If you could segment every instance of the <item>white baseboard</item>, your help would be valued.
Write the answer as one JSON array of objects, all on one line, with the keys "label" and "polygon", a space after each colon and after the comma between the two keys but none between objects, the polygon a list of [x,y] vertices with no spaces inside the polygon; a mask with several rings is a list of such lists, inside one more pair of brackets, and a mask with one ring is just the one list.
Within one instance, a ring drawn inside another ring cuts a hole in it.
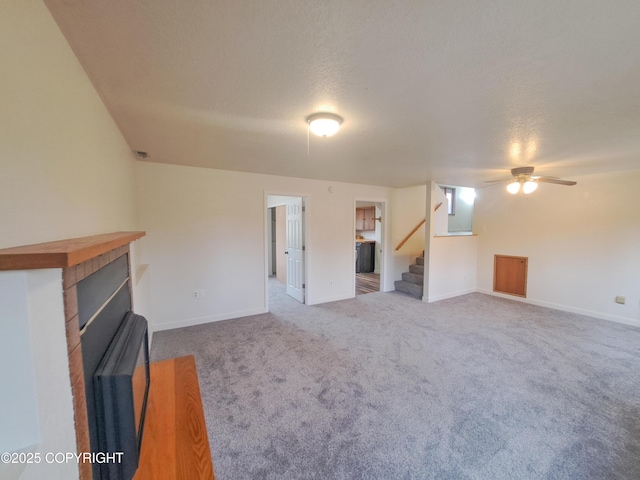
[{"label": "white baseboard", "polygon": [[308,300],[307,306],[308,305],[315,305],[319,304],[326,303],[343,300],[355,298],[351,295],[338,295],[340,296],[328,297],[324,297],[324,298]]},{"label": "white baseboard", "polygon": [[475,289],[476,292],[525,303],[568,312],[619,323],[633,326],[640,327],[640,321],[628,318],[616,316],[594,311],[548,302],[533,299],[525,298],[504,294],[483,289]]},{"label": "white baseboard", "polygon": [[427,301],[430,303],[433,302],[447,299],[467,294],[476,292],[477,291],[474,287],[470,289],[466,289],[461,291],[450,293],[434,296],[429,297]]},{"label": "white baseboard", "polygon": [[[636,320],[568,306],[554,303],[508,295],[483,289],[469,289],[462,291],[430,297],[427,301],[430,303],[476,292],[520,302],[554,309],[633,326],[640,327],[640,321]],[[150,343],[152,340],[153,332],[181,328],[225,320],[267,313],[269,313],[265,307],[258,308],[216,315],[186,319],[160,324],[155,324],[150,327]],[[326,297],[309,301],[307,305],[314,305],[350,299],[355,297],[351,296],[340,295],[332,297]]]},{"label": "white baseboard", "polygon": [[192,318],[159,324],[155,324],[153,330],[155,332],[198,325],[237,318],[267,313],[266,307],[258,308],[221,314],[216,315]]}]

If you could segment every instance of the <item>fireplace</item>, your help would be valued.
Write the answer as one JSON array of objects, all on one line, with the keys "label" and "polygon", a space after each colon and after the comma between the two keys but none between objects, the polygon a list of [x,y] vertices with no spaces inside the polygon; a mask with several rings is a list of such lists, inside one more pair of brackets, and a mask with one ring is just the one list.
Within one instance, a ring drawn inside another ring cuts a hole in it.
[{"label": "fireplace", "polygon": [[149,370],[149,343],[146,318],[132,312],[129,253],[126,252],[77,282],[78,326],[80,333],[89,437],[91,452],[110,455],[118,455],[118,461],[102,463],[93,462],[93,480],[131,480],[136,472],[144,428],[144,418],[150,381]]},{"label": "fireplace", "polygon": [[131,480],[136,472],[143,431],[145,410],[150,380],[147,325],[145,318],[132,312],[132,304],[130,282],[129,255],[127,251],[76,283],[78,314],[78,325],[81,343],[87,416],[91,452],[100,454],[119,455],[118,461],[103,463],[94,462],[92,466],[94,480]]},{"label": "fireplace", "polygon": [[[104,354],[126,314],[134,308],[132,300],[132,286],[129,261],[130,243],[144,236],[145,232],[132,231],[111,233],[10,248],[0,250],[0,270],[60,269],[61,274],[62,298],[64,305],[64,325],[69,363],[69,378],[73,402],[74,423],[78,453],[96,452],[91,437],[95,435],[95,421],[90,421],[89,414],[95,415],[95,401],[92,389],[86,388],[87,380],[92,382],[94,373],[102,358],[85,359],[84,351],[100,351]],[[104,480],[93,468],[91,460],[81,460],[78,466],[81,480]],[[103,323],[105,316],[111,319]],[[99,286],[106,282],[107,287]]]},{"label": "fireplace", "polygon": [[[146,320],[133,313],[131,269],[129,258],[129,244],[145,235],[145,232],[116,232],[106,234],[10,248],[0,250],[0,270],[56,269],[46,275],[48,282],[41,297],[40,290],[34,300],[44,299],[49,304],[46,309],[38,308],[39,321],[65,322],[57,327],[58,334],[66,333],[69,374],[69,384],[56,389],[54,401],[64,400],[68,408],[67,387],[71,393],[80,480],[104,480],[100,470],[94,475],[92,460],[101,456],[86,455],[92,451],[91,435],[101,439],[100,426],[91,433],[88,409],[93,409],[92,415],[109,417],[115,437],[108,432],[103,436],[122,442],[137,445],[144,434],[139,460],[135,451],[128,458],[140,461],[135,476],[136,480],[156,480],[160,478],[199,478],[213,480],[214,476],[194,357],[190,356],[148,364],[148,345]],[[90,381],[93,388],[96,371],[101,381],[112,375],[124,376],[106,389],[125,390],[129,414],[128,427],[119,427],[117,416],[102,413],[109,397],[86,386]],[[57,478],[76,478],[73,469],[65,467],[52,470]],[[144,274],[146,265],[139,265],[135,272],[135,284]],[[68,416],[61,431],[68,446]],[[114,357],[134,359],[121,365]],[[144,390],[148,391],[148,408],[143,407],[147,393],[139,394]],[[123,354],[114,353],[113,365],[109,354],[118,350]],[[59,346],[62,339],[59,335],[53,343]],[[121,341],[126,337],[134,338],[131,343]]]}]

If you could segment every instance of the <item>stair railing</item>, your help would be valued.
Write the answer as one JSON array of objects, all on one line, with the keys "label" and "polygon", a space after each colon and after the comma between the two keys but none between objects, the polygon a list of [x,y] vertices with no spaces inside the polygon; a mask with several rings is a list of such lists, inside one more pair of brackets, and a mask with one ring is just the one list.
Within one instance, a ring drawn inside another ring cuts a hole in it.
[{"label": "stair railing", "polygon": [[[412,229],[410,233],[401,241],[395,249],[395,251],[398,251],[411,237],[416,231],[426,223],[426,219],[423,219],[416,227]],[[434,212],[438,210],[443,203],[444,202],[439,202],[434,209]]]}]

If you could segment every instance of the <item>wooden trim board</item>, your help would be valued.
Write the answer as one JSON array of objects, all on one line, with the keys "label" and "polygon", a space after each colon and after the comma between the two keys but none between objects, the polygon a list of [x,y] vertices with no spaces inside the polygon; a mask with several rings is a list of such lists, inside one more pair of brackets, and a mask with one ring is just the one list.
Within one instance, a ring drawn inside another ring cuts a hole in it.
[{"label": "wooden trim board", "polygon": [[0,270],[20,270],[54,268],[66,268],[76,265],[127,244],[144,236],[146,233],[142,231],[132,231],[128,232],[118,232],[30,245],[8,248],[0,250]]},{"label": "wooden trim board", "polygon": [[214,480],[213,468],[194,357],[188,356],[153,363],[149,366],[151,379],[139,465],[134,480]]}]

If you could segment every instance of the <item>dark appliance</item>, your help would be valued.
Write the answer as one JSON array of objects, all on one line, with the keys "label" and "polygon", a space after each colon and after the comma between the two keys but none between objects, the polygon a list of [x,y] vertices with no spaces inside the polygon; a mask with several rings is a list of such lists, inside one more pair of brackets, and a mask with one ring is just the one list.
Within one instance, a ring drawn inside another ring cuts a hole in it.
[{"label": "dark appliance", "polygon": [[100,479],[105,480],[131,480],[137,469],[144,427],[144,421],[150,381],[147,321],[143,316],[127,312],[93,376],[98,447],[98,452],[113,455],[120,451],[118,461],[100,463]]},{"label": "dark appliance", "polygon": [[356,242],[356,273],[371,273],[375,271],[375,242]]}]

